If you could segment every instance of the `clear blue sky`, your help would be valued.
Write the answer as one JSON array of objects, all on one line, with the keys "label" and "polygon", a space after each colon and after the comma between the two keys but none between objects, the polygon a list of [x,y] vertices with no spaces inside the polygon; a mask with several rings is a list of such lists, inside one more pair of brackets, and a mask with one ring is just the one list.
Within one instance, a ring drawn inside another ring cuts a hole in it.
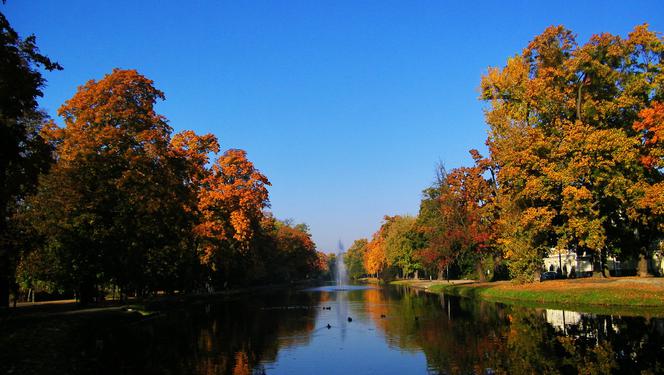
[{"label": "clear blue sky", "polygon": [[550,24],[562,24],[576,32],[581,43],[594,33],[609,32],[625,36],[636,24],[648,22],[653,30],[664,31],[664,3],[660,1],[568,1],[491,1],[182,1],[42,1],[10,0],[0,7],[22,37],[34,32],[42,52],[62,64],[66,70],[47,74],[48,84],[41,106],[51,114],[87,80],[100,78],[115,67],[134,68],[154,81],[168,99],[157,108],[177,131],[186,129],[217,134],[224,148],[242,148],[271,181],[270,197],[275,216],[308,223],[320,250],[333,251],[340,238],[347,247],[354,239],[370,236],[379,226],[384,214],[417,214],[421,190],[432,182],[435,164],[440,160],[449,168],[471,163],[467,150],[475,148],[485,151],[486,126],[483,121],[482,103],[477,100],[480,77],[488,66],[501,66]]}]

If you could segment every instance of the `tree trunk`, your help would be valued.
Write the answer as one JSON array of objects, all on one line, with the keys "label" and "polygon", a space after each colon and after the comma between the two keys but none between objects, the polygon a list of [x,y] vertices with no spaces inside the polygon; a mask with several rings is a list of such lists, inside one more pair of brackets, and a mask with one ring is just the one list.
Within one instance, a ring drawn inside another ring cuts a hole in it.
[{"label": "tree trunk", "polygon": [[82,282],[79,286],[79,304],[84,305],[90,304],[94,299],[95,289],[93,284],[89,282]]},{"label": "tree trunk", "polygon": [[541,275],[541,271],[538,270],[533,273],[533,279],[530,281],[535,282],[541,282],[541,278],[540,280]]},{"label": "tree trunk", "polygon": [[[5,308],[9,308],[9,258],[8,253],[9,249],[5,247],[5,248],[0,249],[0,309]],[[2,234],[2,230],[0,228],[0,235]],[[1,226],[4,227],[4,225]]]},{"label": "tree trunk", "polygon": [[[8,245],[3,243],[0,248],[0,309],[9,309],[10,280],[9,269],[10,255],[10,250]],[[8,197],[5,193],[5,185],[8,181],[6,176],[8,160],[4,158],[0,158],[0,188],[2,188],[2,194],[0,194],[0,237],[4,238],[8,227],[8,224],[6,220],[7,212],[7,205]],[[3,152],[3,156],[8,154]]]},{"label": "tree trunk", "polygon": [[478,274],[480,283],[481,282],[485,282],[486,280],[486,275],[482,267],[481,263],[478,263],[476,266],[476,271]]},{"label": "tree trunk", "polygon": [[9,281],[8,277],[3,269],[0,273],[0,309],[9,308]]},{"label": "tree trunk", "polygon": [[602,258],[602,252],[600,249],[600,252],[595,252],[593,258],[593,277],[599,278],[603,278],[607,277],[606,271],[604,266],[604,262]]},{"label": "tree trunk", "polygon": [[639,277],[651,277],[654,276],[650,273],[648,265],[648,258],[645,251],[642,251],[640,255],[639,254],[638,269],[637,267]]},{"label": "tree trunk", "polygon": [[1,276],[0,274],[0,309],[5,308],[9,308],[9,280],[7,280],[7,275],[6,277],[3,273]]}]

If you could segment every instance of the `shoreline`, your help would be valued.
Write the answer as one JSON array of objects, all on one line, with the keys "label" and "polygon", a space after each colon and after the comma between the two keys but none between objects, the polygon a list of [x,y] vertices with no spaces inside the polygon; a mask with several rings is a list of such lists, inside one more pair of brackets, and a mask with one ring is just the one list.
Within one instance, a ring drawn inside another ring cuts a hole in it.
[{"label": "shoreline", "polygon": [[[22,303],[0,313],[0,329],[3,333],[0,337],[0,373],[39,373],[56,374],[71,371],[71,362],[86,369],[94,369],[93,363],[103,348],[105,338],[112,334],[116,328],[147,323],[155,319],[160,319],[175,311],[193,306],[207,303],[226,302],[249,297],[259,298],[263,294],[283,290],[296,290],[308,285],[318,283],[310,279],[292,283],[273,284],[224,290],[213,293],[161,295],[140,299],[131,299],[126,301],[112,300],[81,306],[73,300],[42,301],[35,303]],[[56,358],[52,353],[59,353]]]},{"label": "shoreline", "polygon": [[0,310],[0,323],[22,319],[39,319],[58,316],[110,312],[122,313],[133,312],[139,313],[143,316],[153,315],[160,312],[201,303],[208,303],[221,302],[252,295],[258,295],[278,290],[296,289],[321,283],[317,280],[301,280],[292,283],[270,284],[246,287],[233,288],[207,293],[165,294],[138,298],[133,297],[123,301],[118,299],[110,299],[85,305],[80,305],[74,299],[64,300],[46,300],[33,303],[29,302],[19,302],[16,307]]},{"label": "shoreline", "polygon": [[436,280],[400,280],[391,282],[390,285],[400,285],[435,294],[445,294],[479,300],[536,308],[544,308],[581,311],[590,313],[664,317],[664,278],[615,277],[604,279],[586,278],[580,279],[556,280],[520,285],[513,284],[509,281],[483,282],[472,280],[453,280],[449,282]]}]

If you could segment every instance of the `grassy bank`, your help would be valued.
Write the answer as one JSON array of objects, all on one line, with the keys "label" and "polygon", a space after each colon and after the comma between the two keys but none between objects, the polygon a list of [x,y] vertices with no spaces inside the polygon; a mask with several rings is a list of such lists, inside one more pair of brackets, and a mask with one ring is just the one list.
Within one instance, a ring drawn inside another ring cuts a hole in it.
[{"label": "grassy bank", "polygon": [[640,315],[664,315],[664,278],[644,278],[626,277],[622,278],[598,279],[592,278],[565,280],[559,280],[521,285],[516,285],[509,282],[490,282],[484,283],[469,281],[457,282],[405,280],[393,282],[398,285],[405,285],[435,293],[441,293],[505,303],[525,305],[533,307],[562,308],[571,308],[582,311],[602,313],[620,313]]}]

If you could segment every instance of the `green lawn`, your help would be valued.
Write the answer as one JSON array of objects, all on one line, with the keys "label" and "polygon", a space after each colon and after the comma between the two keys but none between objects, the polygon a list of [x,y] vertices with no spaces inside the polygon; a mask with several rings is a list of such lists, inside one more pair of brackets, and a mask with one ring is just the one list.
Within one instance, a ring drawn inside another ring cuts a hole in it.
[{"label": "green lawn", "polygon": [[613,278],[611,279],[590,279],[560,280],[521,285],[515,285],[508,282],[452,284],[444,282],[399,281],[392,284],[406,285],[427,290],[433,293],[441,293],[505,303],[525,305],[533,307],[562,308],[572,308],[584,311],[602,313],[614,313],[619,312],[640,315],[664,315],[664,279],[658,278],[645,279],[631,278]]}]

